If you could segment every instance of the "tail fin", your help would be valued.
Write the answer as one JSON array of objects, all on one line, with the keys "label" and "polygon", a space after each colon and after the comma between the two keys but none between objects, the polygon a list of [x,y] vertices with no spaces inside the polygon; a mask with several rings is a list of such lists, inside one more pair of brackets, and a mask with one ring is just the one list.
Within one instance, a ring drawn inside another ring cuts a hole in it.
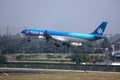
[{"label": "tail fin", "polygon": [[107,22],[102,22],[95,31],[94,31],[90,34],[102,35],[103,35],[104,32],[107,24]]}]

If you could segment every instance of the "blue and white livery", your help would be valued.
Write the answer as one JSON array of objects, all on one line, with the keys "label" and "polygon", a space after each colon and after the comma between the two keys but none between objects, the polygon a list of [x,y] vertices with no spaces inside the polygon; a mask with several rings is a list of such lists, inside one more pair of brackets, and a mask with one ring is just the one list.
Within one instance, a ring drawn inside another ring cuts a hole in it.
[{"label": "blue and white livery", "polygon": [[79,43],[81,42],[81,38],[83,40],[93,41],[105,38],[105,36],[103,34],[105,30],[107,23],[108,22],[103,22],[97,27],[99,28],[95,29],[96,30],[89,34],[76,33],[72,32],[62,32],[58,31],[46,30],[42,30],[28,29],[23,30],[21,33],[25,34],[28,38],[28,40],[29,42],[32,37],[39,38],[42,40],[48,40],[46,41],[53,40],[63,42],[70,42],[68,43],[77,45],[77,42],[79,46],[80,44]]}]

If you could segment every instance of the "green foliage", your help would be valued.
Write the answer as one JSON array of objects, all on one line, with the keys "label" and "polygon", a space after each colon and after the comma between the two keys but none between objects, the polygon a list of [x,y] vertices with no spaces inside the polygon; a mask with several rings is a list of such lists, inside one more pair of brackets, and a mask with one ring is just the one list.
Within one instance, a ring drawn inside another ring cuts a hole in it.
[{"label": "green foliage", "polygon": [[54,58],[56,57],[52,54],[47,54],[46,57],[49,59]]},{"label": "green foliage", "polygon": [[23,55],[18,55],[20,56],[16,56],[17,61],[18,60],[22,60]]},{"label": "green foliage", "polygon": [[95,56],[92,55],[90,56],[89,57],[89,61],[94,63],[99,62],[104,62],[105,58],[105,56],[101,55],[93,55]]},{"label": "green foliage", "polygon": [[34,59],[38,57],[38,55],[34,55],[30,54],[32,55],[26,54],[20,54],[14,57],[16,57],[16,60],[29,60]]},{"label": "green foliage", "polygon": [[2,55],[0,55],[0,64],[8,62],[7,61],[7,60],[6,56]]},{"label": "green foliage", "polygon": [[107,39],[109,38],[105,38],[103,41],[102,43],[101,41],[101,47],[104,48],[108,48],[111,44],[109,40]]},{"label": "green foliage", "polygon": [[75,64],[79,64],[81,62],[87,62],[89,59],[89,55],[87,54],[74,54],[76,55],[72,55],[68,57],[72,59],[70,60],[77,63]]},{"label": "green foliage", "polygon": [[0,53],[5,54],[23,53],[30,53],[28,54],[37,53],[72,53],[76,54],[83,53],[87,54],[94,53],[102,53],[104,52],[103,48],[105,48],[109,46],[110,45],[110,41],[106,38],[106,39],[97,43],[98,42],[85,41],[87,42],[82,42],[82,46],[78,47],[74,46],[70,46],[68,47],[64,45],[63,46],[61,42],[60,47],[57,47],[53,44],[55,44],[55,41],[51,41],[51,39],[49,42],[45,41],[41,41],[38,39],[31,39],[30,43],[29,41],[28,43],[27,38],[23,37],[20,36],[22,35],[17,34],[15,35],[8,35],[8,36],[6,35],[0,36]]}]

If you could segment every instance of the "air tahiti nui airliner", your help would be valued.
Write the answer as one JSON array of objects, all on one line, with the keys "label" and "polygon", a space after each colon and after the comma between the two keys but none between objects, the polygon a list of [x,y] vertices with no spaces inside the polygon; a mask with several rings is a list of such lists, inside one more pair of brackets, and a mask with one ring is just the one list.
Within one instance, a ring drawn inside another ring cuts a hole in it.
[{"label": "air tahiti nui airliner", "polygon": [[32,38],[40,38],[40,40],[44,40],[48,41],[53,40],[56,42],[55,45],[57,45],[57,41],[58,42],[62,42],[64,46],[65,44],[68,45],[68,44],[71,45],[69,44],[79,46],[81,45],[81,40],[95,41],[97,40],[106,38],[107,37],[102,34],[104,33],[107,23],[108,22],[102,22],[98,27],[98,28],[93,31],[93,32],[89,34],[85,34],[72,32],[64,32],[49,30],[40,30],[30,29],[26,29],[21,32],[23,34],[27,37],[28,42],[30,42]]}]

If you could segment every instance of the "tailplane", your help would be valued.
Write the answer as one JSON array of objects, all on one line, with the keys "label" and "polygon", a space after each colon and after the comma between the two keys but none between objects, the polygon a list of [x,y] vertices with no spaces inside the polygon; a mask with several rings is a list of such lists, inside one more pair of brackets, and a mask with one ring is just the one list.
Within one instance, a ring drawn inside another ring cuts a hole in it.
[{"label": "tailplane", "polygon": [[104,32],[107,24],[107,22],[103,22],[97,27],[99,28],[95,29],[96,30],[91,33],[92,34],[99,35],[103,35]]}]

